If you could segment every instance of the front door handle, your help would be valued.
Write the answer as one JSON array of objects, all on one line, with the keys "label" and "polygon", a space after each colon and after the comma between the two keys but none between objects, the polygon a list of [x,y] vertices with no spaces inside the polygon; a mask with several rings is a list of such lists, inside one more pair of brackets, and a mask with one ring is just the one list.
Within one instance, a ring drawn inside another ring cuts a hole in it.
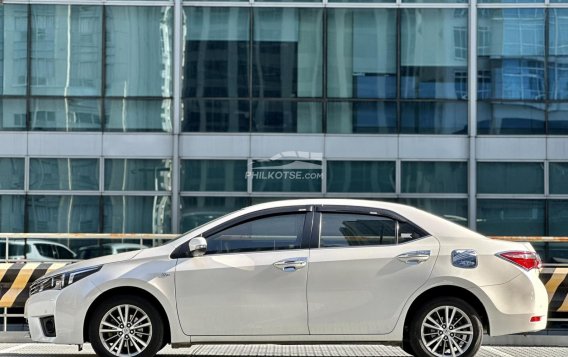
[{"label": "front door handle", "polygon": [[300,269],[304,268],[307,264],[307,257],[297,257],[293,258],[290,258],[275,262],[273,265],[276,268],[281,270],[285,272],[293,272]]},{"label": "front door handle", "polygon": [[430,250],[422,250],[420,251],[414,251],[401,254],[397,256],[398,260],[407,264],[418,264],[426,261],[430,258],[431,252]]}]

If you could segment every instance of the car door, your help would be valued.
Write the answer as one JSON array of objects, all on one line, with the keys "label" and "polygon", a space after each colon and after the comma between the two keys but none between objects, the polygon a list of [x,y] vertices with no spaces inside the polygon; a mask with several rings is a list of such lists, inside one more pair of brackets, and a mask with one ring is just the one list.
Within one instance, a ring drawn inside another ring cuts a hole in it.
[{"label": "car door", "polygon": [[253,217],[247,217],[230,222],[203,234],[208,244],[207,252],[204,256],[179,259],[176,269],[175,283],[179,319],[184,333],[193,336],[277,335],[282,334],[299,335],[308,334],[306,287],[307,283],[308,243],[313,217],[309,207],[295,207],[257,214]]},{"label": "car door", "polygon": [[439,251],[439,241],[412,224],[403,220],[388,212],[381,212],[377,210],[331,207],[324,207],[316,215],[313,227],[318,227],[312,234],[312,249],[310,253],[310,267],[308,277],[308,314],[310,334],[386,334],[393,330],[406,301],[428,278],[432,270]]}]

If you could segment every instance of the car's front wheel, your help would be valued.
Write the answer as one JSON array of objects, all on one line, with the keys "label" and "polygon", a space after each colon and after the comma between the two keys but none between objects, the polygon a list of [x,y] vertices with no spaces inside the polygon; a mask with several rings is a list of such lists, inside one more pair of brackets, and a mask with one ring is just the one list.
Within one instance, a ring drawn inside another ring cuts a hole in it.
[{"label": "car's front wheel", "polygon": [[135,296],[119,296],[121,297],[103,301],[95,310],[89,324],[89,337],[92,347],[99,356],[137,356],[142,357],[153,356],[163,347],[164,331],[160,314],[152,305],[142,298]]},{"label": "car's front wheel", "polygon": [[427,303],[418,309],[411,323],[409,332],[410,346],[417,356],[429,356],[442,357],[446,356],[459,357],[470,357],[475,355],[481,346],[483,329],[479,314],[466,302],[457,298],[438,298]]}]

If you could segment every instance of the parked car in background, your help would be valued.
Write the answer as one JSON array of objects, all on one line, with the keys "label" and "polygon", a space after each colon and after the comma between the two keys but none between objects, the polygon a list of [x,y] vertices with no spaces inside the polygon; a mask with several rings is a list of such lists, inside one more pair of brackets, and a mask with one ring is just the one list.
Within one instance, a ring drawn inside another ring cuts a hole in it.
[{"label": "parked car in background", "polygon": [[[27,240],[20,239],[16,240],[9,240],[8,245],[8,255],[7,259],[12,260],[21,260],[26,259],[30,261],[70,260],[76,259],[76,255],[73,251],[63,244],[46,240],[36,239],[29,239]],[[6,241],[0,241],[0,257],[6,257]]]},{"label": "parked car in background", "polygon": [[93,245],[79,248],[78,253],[78,259],[89,259],[108,255],[112,255],[121,253],[134,251],[147,248],[147,246],[139,244],[127,243],[108,243],[100,245]]},{"label": "parked car in background", "polygon": [[169,342],[175,347],[203,343],[286,343],[391,342],[400,343],[406,351],[419,356],[473,357],[480,347],[484,332],[494,336],[542,330],[547,324],[548,298],[546,289],[538,277],[541,261],[530,244],[493,240],[436,216],[409,206],[375,201],[327,199],[270,202],[250,207],[226,215],[197,228],[162,246],[84,261],[67,266],[33,282],[25,311],[33,341],[80,345],[89,341],[98,355],[105,356],[153,356]]}]

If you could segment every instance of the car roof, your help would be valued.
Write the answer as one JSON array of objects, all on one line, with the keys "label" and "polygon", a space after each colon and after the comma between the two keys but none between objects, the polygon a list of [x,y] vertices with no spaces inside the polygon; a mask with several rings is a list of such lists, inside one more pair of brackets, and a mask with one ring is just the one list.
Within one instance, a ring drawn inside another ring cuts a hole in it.
[{"label": "car roof", "polygon": [[[27,244],[31,245],[32,244],[46,244],[58,246],[63,247],[69,249],[67,246],[61,243],[47,240],[35,239],[27,239],[27,243]],[[23,245],[26,243],[25,239],[10,239],[8,244]],[[1,242],[0,243],[5,243],[5,241]]]},{"label": "car roof", "polygon": [[129,248],[135,248],[139,249],[148,248],[145,246],[140,244],[132,243],[105,243],[101,245],[93,245],[82,247],[79,249],[80,251],[90,249],[97,249],[102,246],[104,248],[114,248],[118,249]]}]

